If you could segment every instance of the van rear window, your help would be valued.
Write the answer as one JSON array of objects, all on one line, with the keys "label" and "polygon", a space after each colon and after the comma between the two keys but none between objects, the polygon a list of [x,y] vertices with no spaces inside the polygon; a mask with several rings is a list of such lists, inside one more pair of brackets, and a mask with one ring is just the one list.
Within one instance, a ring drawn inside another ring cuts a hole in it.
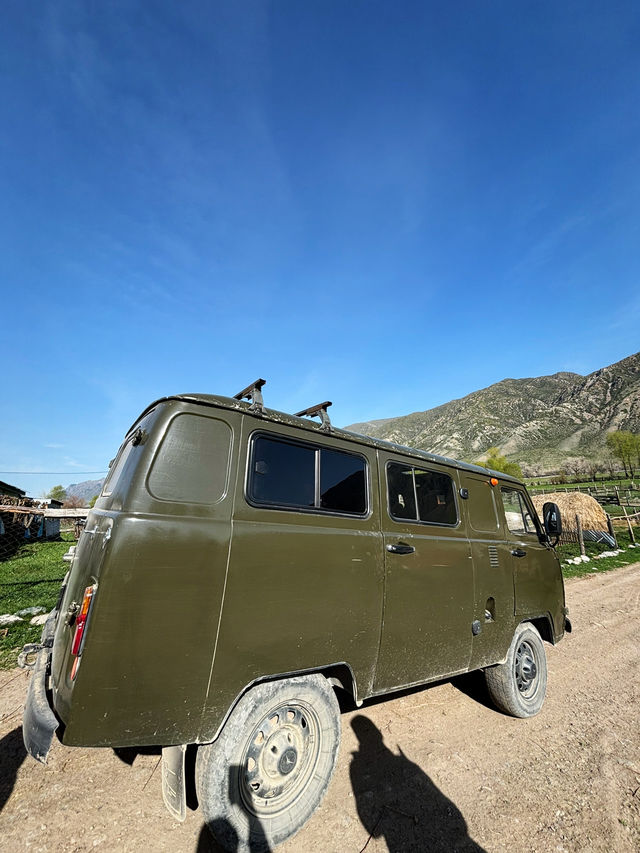
[{"label": "van rear window", "polygon": [[182,503],[215,504],[222,500],[227,493],[232,436],[231,430],[227,423],[212,417],[183,413],[173,418],[154,458],[148,478],[148,488],[151,495],[160,500]]},{"label": "van rear window", "polygon": [[366,460],[361,456],[320,446],[274,438],[261,434],[253,437],[247,494],[251,503],[268,506],[355,515],[365,515],[367,511]]},{"label": "van rear window", "polygon": [[417,468],[401,463],[389,462],[387,466],[388,503],[390,516],[395,519],[450,526],[457,524],[458,518],[457,507],[454,494],[453,480],[450,476],[436,471]]}]

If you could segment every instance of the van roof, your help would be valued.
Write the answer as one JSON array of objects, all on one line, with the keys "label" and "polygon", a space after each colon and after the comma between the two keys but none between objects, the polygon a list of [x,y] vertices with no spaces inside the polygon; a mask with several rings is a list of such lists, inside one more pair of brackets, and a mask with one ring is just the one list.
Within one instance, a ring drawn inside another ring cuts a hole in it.
[{"label": "van roof", "polygon": [[260,411],[256,410],[250,402],[219,395],[192,393],[182,393],[161,398],[150,404],[140,416],[141,417],[161,402],[177,400],[204,406],[233,410],[253,417],[258,421],[265,421],[287,425],[295,428],[337,437],[360,444],[383,450],[391,451],[414,458],[446,465],[486,476],[492,475],[501,480],[520,483],[518,479],[503,472],[495,471],[483,467],[441,456],[422,450],[375,438],[333,426],[329,430],[317,422],[305,417],[301,417],[265,407]]}]

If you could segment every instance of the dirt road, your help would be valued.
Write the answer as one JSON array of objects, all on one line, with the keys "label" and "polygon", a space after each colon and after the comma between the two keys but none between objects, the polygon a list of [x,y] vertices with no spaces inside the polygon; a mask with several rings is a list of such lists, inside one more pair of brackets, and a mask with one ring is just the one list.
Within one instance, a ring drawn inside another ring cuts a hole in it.
[{"label": "dirt road", "polygon": [[[640,850],[640,563],[615,572],[567,582],[567,598],[575,631],[556,648],[547,647],[550,677],[546,703],[540,716],[526,721],[508,718],[490,707],[481,678],[474,674],[344,714],[341,752],[337,771],[325,802],[308,825],[279,851],[292,853],[409,851],[634,851]],[[55,743],[46,769],[25,756],[19,726],[28,675],[17,671],[0,673],[0,846],[3,851],[170,851],[190,853],[214,850],[197,811],[190,811],[184,824],[175,823],[162,805],[158,752],[69,749]]]}]

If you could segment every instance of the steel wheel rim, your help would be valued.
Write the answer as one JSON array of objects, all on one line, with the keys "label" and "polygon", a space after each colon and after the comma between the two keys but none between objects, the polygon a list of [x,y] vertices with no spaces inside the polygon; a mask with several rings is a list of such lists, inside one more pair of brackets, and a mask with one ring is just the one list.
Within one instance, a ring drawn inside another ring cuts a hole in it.
[{"label": "steel wheel rim", "polygon": [[514,664],[515,678],[518,690],[522,697],[526,699],[532,698],[535,694],[538,687],[540,675],[540,667],[539,656],[533,644],[526,640],[522,640],[518,646],[515,656]]},{"label": "steel wheel rim", "polygon": [[297,799],[315,772],[320,752],[321,729],[318,717],[311,707],[301,702],[281,703],[266,714],[254,729],[246,744],[241,763],[239,784],[242,801],[247,810],[258,816],[272,816],[290,807]]}]

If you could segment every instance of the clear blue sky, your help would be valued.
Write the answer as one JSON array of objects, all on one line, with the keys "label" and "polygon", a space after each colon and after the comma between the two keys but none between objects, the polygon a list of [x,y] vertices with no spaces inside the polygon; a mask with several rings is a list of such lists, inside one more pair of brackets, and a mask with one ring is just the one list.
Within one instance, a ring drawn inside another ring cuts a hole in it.
[{"label": "clear blue sky", "polygon": [[[503,379],[571,370],[584,374],[640,350],[639,226],[640,174],[640,8],[636,2],[385,2],[345,0],[102,2],[5,2],[1,32],[0,237],[2,389],[0,399],[0,478],[37,495],[54,484],[86,480],[105,467],[137,413],[154,398],[183,390],[233,394],[258,376],[267,378],[266,404],[290,412],[329,398],[338,425],[430,408]],[[71,472],[49,476],[12,474],[2,471]]]}]

